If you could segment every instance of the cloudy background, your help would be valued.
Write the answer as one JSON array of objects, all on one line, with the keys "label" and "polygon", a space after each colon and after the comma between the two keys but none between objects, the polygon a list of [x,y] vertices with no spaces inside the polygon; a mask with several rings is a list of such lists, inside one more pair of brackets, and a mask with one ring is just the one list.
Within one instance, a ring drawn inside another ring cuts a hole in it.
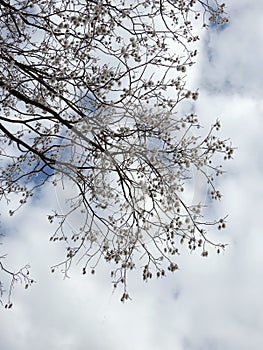
[{"label": "cloudy background", "polygon": [[229,0],[227,10],[231,18],[230,24],[218,30],[204,31],[199,46],[198,62],[190,78],[192,86],[200,88],[200,98],[195,106],[202,124],[208,127],[218,116],[222,123],[222,135],[230,137],[237,148],[233,161],[227,164],[227,174],[221,179],[220,186],[224,196],[217,208],[219,216],[229,214],[228,225],[219,241],[230,243],[222,255],[211,254],[206,260],[197,254],[183,253],[178,260],[181,270],[163,280],[154,280],[145,285],[133,275],[130,285],[131,302],[120,304],[118,292],[114,293],[104,270],[94,276],[81,276],[78,267],[72,269],[70,279],[63,280],[61,274],[50,274],[48,267],[57,262],[61,253],[57,247],[48,241],[47,233],[52,230],[43,214],[49,212],[49,204],[55,194],[47,189],[40,199],[35,199],[31,206],[23,209],[15,215],[5,229],[8,233],[1,250],[8,253],[5,263],[11,267],[31,263],[33,276],[37,278],[37,283],[26,291],[17,285],[13,295],[15,305],[11,310],[0,309],[0,347],[4,350],[63,349],[90,350],[158,350],[231,350],[260,349],[263,344],[263,273],[263,247],[262,224],[263,194],[262,177],[263,123],[262,74],[263,52],[263,2],[256,0]]}]

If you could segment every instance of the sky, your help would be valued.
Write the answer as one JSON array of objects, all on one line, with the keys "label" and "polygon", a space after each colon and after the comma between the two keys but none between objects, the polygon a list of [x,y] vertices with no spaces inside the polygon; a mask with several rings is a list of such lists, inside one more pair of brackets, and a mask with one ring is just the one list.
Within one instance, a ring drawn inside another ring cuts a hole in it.
[{"label": "sky", "polygon": [[29,263],[37,283],[27,290],[17,285],[13,292],[14,306],[11,310],[0,309],[0,343],[3,350],[63,349],[86,350],[159,350],[255,350],[261,348],[263,341],[263,281],[262,277],[263,255],[262,215],[263,199],[262,175],[263,165],[262,160],[263,140],[262,136],[263,116],[263,100],[261,95],[263,80],[262,70],[263,54],[263,2],[256,0],[228,0],[227,11],[230,17],[230,24],[221,28],[202,32],[197,63],[189,75],[189,84],[199,89],[200,95],[195,107],[201,123],[208,128],[218,117],[222,122],[222,136],[231,138],[237,149],[231,162],[225,164],[226,173],[219,182],[223,197],[220,203],[211,209],[219,216],[229,214],[226,230],[220,234],[220,240],[228,243],[225,253],[219,255],[213,254],[204,259],[198,254],[182,253],[178,259],[180,270],[162,280],[153,280],[144,284],[136,274],[131,276],[130,289],[132,300],[124,304],[119,301],[120,295],[113,291],[107,275],[107,266],[102,266],[100,271],[93,276],[82,276],[79,266],[73,266],[70,274],[71,278],[64,280],[61,274],[51,274],[49,267],[63,257],[59,247],[49,242],[47,233],[52,233],[52,228],[43,213],[48,213],[50,200],[56,201],[55,193],[48,186],[43,193],[32,201],[29,207],[22,208],[12,219],[5,229],[9,232],[0,251],[9,252],[4,264],[14,267]]}]

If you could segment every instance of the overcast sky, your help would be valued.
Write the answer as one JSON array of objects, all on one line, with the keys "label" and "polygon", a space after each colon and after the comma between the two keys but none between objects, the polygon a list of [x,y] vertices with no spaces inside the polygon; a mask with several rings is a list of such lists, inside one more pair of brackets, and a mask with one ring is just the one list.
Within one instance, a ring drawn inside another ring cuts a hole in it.
[{"label": "overcast sky", "polygon": [[57,262],[61,253],[58,248],[47,240],[47,233],[52,231],[43,213],[48,213],[52,191],[46,190],[41,199],[35,199],[32,205],[20,211],[11,221],[2,251],[8,253],[6,264],[19,266],[31,262],[33,275],[38,282],[27,291],[17,286],[13,292],[14,308],[0,311],[0,348],[4,350],[61,350],[93,350],[235,350],[260,349],[263,343],[263,280],[262,276],[263,262],[263,245],[262,222],[263,196],[262,176],[263,170],[262,152],[263,148],[263,102],[262,95],[263,75],[262,71],[263,53],[263,0],[229,0],[227,10],[231,19],[230,24],[219,30],[204,31],[199,46],[198,63],[191,78],[191,85],[200,88],[200,97],[195,106],[201,122],[207,128],[218,116],[222,123],[222,136],[230,137],[237,148],[233,161],[227,164],[227,174],[219,180],[223,195],[220,205],[213,209],[218,211],[218,216],[229,214],[227,229],[219,239],[229,244],[225,252],[218,256],[214,254],[205,259],[198,254],[183,253],[178,259],[181,270],[163,280],[154,280],[146,284],[134,276],[130,284],[131,301],[124,304],[120,303],[118,293],[112,294],[112,287],[104,270],[94,276],[82,276],[77,266],[71,270],[71,279],[63,280],[61,274],[50,274],[48,267]]}]

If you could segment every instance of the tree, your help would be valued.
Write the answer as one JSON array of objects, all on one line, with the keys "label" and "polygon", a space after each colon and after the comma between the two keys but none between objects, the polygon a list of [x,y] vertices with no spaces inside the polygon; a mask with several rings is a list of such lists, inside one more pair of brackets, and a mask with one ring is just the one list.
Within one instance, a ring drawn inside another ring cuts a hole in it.
[{"label": "tree", "polygon": [[[197,55],[195,29],[202,26],[208,28],[207,20],[219,25],[227,21],[224,12],[225,5],[216,1],[146,0],[63,0],[19,0],[15,1],[0,0],[1,21],[0,26],[1,69],[0,78],[1,100],[1,156],[0,193],[2,201],[7,201],[12,207],[9,211],[10,217],[49,181],[62,192],[61,184],[76,191],[65,201],[62,211],[48,213],[49,222],[57,221],[57,230],[51,234],[50,241],[58,241],[66,246],[66,260],[52,267],[52,271],[62,267],[66,275],[73,260],[82,258],[83,274],[89,271],[94,273],[99,262],[104,259],[112,265],[111,276],[114,286],[123,285],[122,300],[128,299],[127,284],[127,273],[136,267],[139,258],[145,263],[142,272],[143,280],[164,276],[169,271],[177,270],[176,256],[180,250],[178,243],[187,242],[190,251],[200,249],[201,255],[207,256],[209,246],[215,247],[218,254],[226,245],[212,241],[207,236],[207,227],[215,225],[220,229],[225,227],[225,218],[209,222],[204,218],[202,203],[189,203],[183,192],[192,177],[190,169],[195,169],[205,178],[211,199],[220,199],[221,195],[215,186],[213,176],[223,174],[216,153],[227,159],[232,158],[233,148],[230,142],[218,138],[213,132],[221,127],[218,119],[205,137],[195,136],[200,126],[197,116],[193,113],[181,116],[177,109],[185,100],[191,105],[198,97],[198,92],[187,89],[185,75]],[[2,271],[12,276],[7,306],[11,306],[10,295],[14,282],[20,278],[28,286],[32,283],[27,266],[15,274],[9,271],[0,260]],[[81,227],[69,227],[64,224],[77,214]],[[16,205],[13,193],[19,199]]]}]

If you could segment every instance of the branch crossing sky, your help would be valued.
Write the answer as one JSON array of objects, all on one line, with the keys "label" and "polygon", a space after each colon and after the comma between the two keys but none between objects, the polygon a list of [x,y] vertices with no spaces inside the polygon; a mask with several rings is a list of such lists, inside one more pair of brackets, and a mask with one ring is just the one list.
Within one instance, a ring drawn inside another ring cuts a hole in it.
[{"label": "branch crossing sky", "polygon": [[52,186],[46,188],[31,205],[23,208],[9,221],[10,226],[4,228],[8,234],[1,249],[8,252],[5,264],[18,267],[30,262],[32,266],[32,274],[38,282],[26,292],[18,286],[14,290],[14,308],[0,311],[1,330],[0,335],[1,349],[6,350],[73,350],[160,350],[259,350],[263,343],[263,281],[262,277],[263,257],[262,215],[263,199],[262,175],[263,127],[262,69],[263,55],[263,2],[256,0],[229,0],[227,10],[231,22],[219,30],[215,27],[202,33],[196,65],[189,72],[190,85],[199,89],[200,97],[195,106],[200,121],[207,129],[218,117],[222,123],[222,135],[231,138],[237,148],[233,160],[227,164],[227,174],[220,178],[220,186],[223,196],[218,209],[218,215],[229,214],[227,227],[219,241],[230,243],[222,255],[211,254],[207,259],[186,250],[178,259],[181,270],[162,280],[154,280],[144,285],[135,271],[130,281],[130,293],[134,300],[123,305],[119,300],[119,295],[112,293],[112,287],[105,276],[109,271],[103,265],[95,276],[82,276],[78,266],[72,268],[70,279],[64,280],[60,274],[50,274],[48,267],[57,262],[63,254],[58,247],[48,241],[47,235],[52,229],[43,213],[48,213],[50,197],[57,201]]}]

